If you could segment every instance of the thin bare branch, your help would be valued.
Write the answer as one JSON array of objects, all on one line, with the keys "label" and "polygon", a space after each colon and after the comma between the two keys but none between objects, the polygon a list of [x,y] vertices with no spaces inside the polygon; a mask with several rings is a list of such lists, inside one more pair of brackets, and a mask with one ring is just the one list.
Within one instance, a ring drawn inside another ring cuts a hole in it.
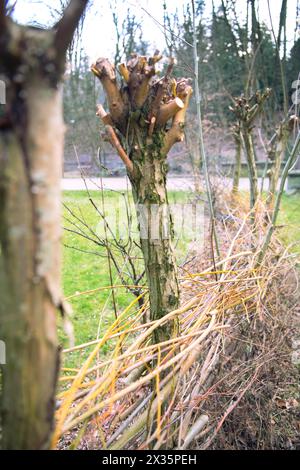
[{"label": "thin bare branch", "polygon": [[63,16],[57,24],[54,29],[56,30],[54,43],[57,54],[57,58],[59,63],[64,61],[66,52],[73,38],[74,33],[79,23],[80,19],[83,14],[86,7],[88,3],[88,0],[71,0],[68,6],[65,11]]}]

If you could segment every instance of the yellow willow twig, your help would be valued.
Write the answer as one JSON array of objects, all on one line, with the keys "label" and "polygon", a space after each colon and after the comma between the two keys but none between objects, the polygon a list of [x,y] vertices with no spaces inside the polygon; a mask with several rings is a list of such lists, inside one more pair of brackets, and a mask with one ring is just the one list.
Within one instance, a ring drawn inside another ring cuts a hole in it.
[{"label": "yellow willow twig", "polygon": [[256,276],[258,277],[242,278],[238,278],[238,277],[230,279],[225,279],[223,280],[221,279],[217,281],[209,281],[206,283],[205,284],[206,287],[223,284],[230,283],[235,283],[246,282],[250,281],[263,279],[263,276]]},{"label": "yellow willow twig", "polygon": [[80,296],[83,295],[88,295],[97,292],[110,289],[123,288],[136,288],[148,290],[148,287],[146,286],[130,285],[118,284],[120,285],[116,285],[110,286],[112,285],[107,286],[103,286],[98,288],[85,291],[79,292],[76,293],[66,297],[65,300],[69,300]]},{"label": "yellow willow twig", "polygon": [[[90,401],[94,399],[99,395],[101,391],[107,387],[107,379],[108,381],[112,380],[112,374],[111,374],[110,369],[107,373],[109,377],[102,376],[101,380],[97,382],[93,388],[87,396],[72,410],[74,412],[71,414],[75,415]],[[123,371],[119,371],[119,373],[128,373],[131,368],[135,368],[148,362],[155,357],[155,354],[142,359],[141,361],[137,362],[132,366],[128,368]],[[170,343],[170,347],[172,347],[176,341],[176,339],[180,342],[180,338],[174,338],[173,340],[169,340],[164,343]],[[163,343],[158,344],[153,346],[161,346]],[[121,362],[119,356],[119,362]],[[135,353],[137,351],[132,351]],[[126,354],[128,355],[128,351]],[[118,374],[116,371],[116,375]]]},{"label": "yellow willow twig", "polygon": [[[102,338],[94,340],[93,340],[73,347],[64,349],[62,353],[66,354],[95,345],[102,341]],[[121,329],[128,324],[130,324],[130,322],[126,322],[125,325],[123,324],[119,327],[114,329],[114,331],[119,331],[116,333],[111,334],[108,336],[108,340],[116,338],[124,334],[124,331]],[[150,324],[154,324],[156,322],[155,321],[143,324],[136,327],[129,328],[126,332],[126,335],[128,331],[128,334],[132,332],[138,331],[138,330],[147,328]],[[138,319],[141,313],[137,313],[137,315],[133,318],[132,318],[131,322],[134,323],[139,320]],[[139,312],[143,309],[141,309],[137,312]],[[117,318],[120,319],[120,316]],[[140,294],[143,295],[145,294]]]},{"label": "yellow willow twig", "polygon": [[153,325],[152,325],[128,348],[128,352],[138,348],[145,340],[147,338],[152,334],[154,330],[170,320],[174,317],[178,317],[179,315],[184,313],[191,309],[192,307],[196,305],[198,301],[198,300],[197,296],[189,301],[181,307],[165,315],[161,318],[155,321]]},{"label": "yellow willow twig", "polygon": [[[92,386],[97,382],[94,380],[89,380],[91,381],[81,383],[78,389],[85,389]],[[57,399],[61,399],[67,394],[68,390],[65,390],[57,394]],[[76,400],[76,397],[73,399]],[[82,391],[84,390],[80,390]]]},{"label": "yellow willow twig", "polygon": [[[159,439],[161,432],[161,410],[160,391],[160,380],[159,371],[156,376],[156,386],[157,406],[157,427],[156,425],[157,431],[157,436]],[[158,350],[157,365],[159,369],[161,362],[161,351],[160,347],[158,347]]]},{"label": "yellow willow twig", "polygon": [[[119,351],[121,350],[122,338],[119,338],[117,345],[114,351],[113,357],[112,366],[109,371],[111,379],[110,388],[112,397],[113,396],[115,395],[116,387],[116,380],[118,376],[118,365],[119,359],[118,354],[119,356]],[[113,402],[110,406],[110,407],[112,411],[113,404]]]},{"label": "yellow willow twig", "polygon": [[[247,255],[253,255],[253,252],[249,250],[241,252],[232,255],[223,259],[215,264],[216,267],[219,266],[223,265],[224,262],[229,261],[236,258],[240,258]],[[203,275],[207,273],[214,272],[216,273],[216,270],[211,265],[211,267],[206,270],[205,270],[198,274]],[[180,285],[184,285],[187,281],[185,281]]]},{"label": "yellow willow twig", "polygon": [[[189,339],[193,337],[201,334],[201,332],[197,331],[199,332],[190,333],[164,341],[160,343],[154,344],[149,345],[134,351],[126,352],[119,356],[118,359],[120,361],[142,353],[157,349],[157,347],[162,348],[166,346],[170,346],[171,347],[173,343],[185,343]],[[96,370],[112,363],[114,359],[110,359],[88,370],[86,375],[90,374]]]},{"label": "yellow willow twig", "polygon": [[[190,279],[194,281],[196,277],[205,277],[209,275],[222,274],[237,274],[244,273],[245,269],[240,268],[242,269],[230,269],[224,270],[206,271],[188,274],[187,276],[181,277],[179,279],[184,281]],[[251,269],[247,269],[248,272],[255,272],[258,270],[253,268]],[[200,282],[205,282],[202,278]],[[251,253],[245,252],[249,255]],[[215,281],[216,283],[219,281]],[[233,259],[232,256],[231,259]]]},{"label": "yellow willow twig", "polygon": [[[145,410],[138,418],[136,422],[132,424],[128,431],[123,434],[115,444],[109,447],[109,449],[114,450],[122,449],[131,439],[141,431],[146,422],[147,418],[154,416],[155,410],[155,405],[157,401],[157,396],[151,405],[150,410]],[[176,374],[179,369],[182,369],[182,376],[186,373],[187,369],[187,365],[184,356],[179,363],[175,367],[165,378],[162,382],[164,382],[164,388],[160,391],[162,404],[166,400],[172,391],[174,387],[174,380],[176,380]],[[173,403],[175,399],[176,392],[178,385],[178,380],[177,382],[175,391],[171,403]],[[149,441],[141,447],[142,450]]]},{"label": "yellow willow twig", "polygon": [[59,377],[59,381],[62,382],[74,380],[76,377],[76,375],[72,375],[74,376],[65,376]]},{"label": "yellow willow twig", "polygon": [[[63,433],[69,430],[82,421],[91,416],[111,403],[116,401],[122,398],[139,387],[147,383],[155,377],[157,373],[162,372],[167,369],[174,364],[184,357],[199,343],[204,340],[207,336],[214,328],[218,330],[218,327],[215,327],[216,315],[215,312],[212,316],[210,324],[207,328],[198,339],[193,342],[182,351],[175,356],[171,358],[168,362],[156,368],[150,373],[147,376],[143,377],[136,382],[128,386],[122,390],[116,393],[114,397],[107,398],[88,410],[80,416],[76,418],[74,418],[76,414],[74,410],[73,411],[72,416],[74,419],[70,421],[63,427],[62,431]],[[95,397],[93,395],[89,397],[91,400]]]},{"label": "yellow willow twig", "polygon": [[107,331],[100,342],[96,346],[89,356],[80,370],[77,375],[69,390],[59,411],[55,431],[54,431],[51,443],[51,448],[54,448],[56,446],[58,439],[61,434],[61,430],[76,392],[82,381],[89,366],[92,361],[96,356],[98,351],[106,341],[111,331],[114,331],[114,329],[119,323],[120,319],[125,317],[125,316],[144,294],[144,293],[137,297],[136,297],[120,315],[113,323]]}]

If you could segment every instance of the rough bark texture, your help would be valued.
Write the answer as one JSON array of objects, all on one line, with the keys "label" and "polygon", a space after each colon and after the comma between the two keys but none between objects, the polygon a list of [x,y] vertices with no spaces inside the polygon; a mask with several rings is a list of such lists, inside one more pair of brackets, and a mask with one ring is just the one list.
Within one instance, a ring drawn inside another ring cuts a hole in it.
[{"label": "rough bark texture", "polygon": [[[139,152],[135,151],[131,156],[134,163],[134,179],[131,175],[133,196],[136,206],[140,230],[140,239],[149,290],[151,321],[160,318],[172,310],[177,308],[179,304],[179,292],[176,261],[173,246],[173,225],[169,208],[166,186],[166,165],[165,158],[160,152],[160,143],[155,141],[154,135],[153,142]],[[171,336],[173,327],[166,326],[155,333],[155,342],[159,342]]]},{"label": "rough bark texture", "polygon": [[[155,64],[161,57],[157,51],[153,57],[148,58],[134,54],[128,62],[119,66],[119,70],[124,82],[119,88],[114,68],[107,59],[100,58],[92,67],[92,71],[101,81],[107,94],[111,121],[122,142],[123,148],[127,151],[126,155],[117,150],[126,166],[131,183],[139,221],[141,245],[149,289],[150,303],[150,316],[152,320],[159,318],[179,306],[179,293],[176,263],[172,244],[173,228],[169,207],[166,187],[167,155],[173,144],[184,139],[183,133],[186,111],[192,91],[187,79],[174,80],[170,77],[173,65],[172,60],[163,79],[155,78]],[[157,342],[170,337],[176,325],[171,325],[157,332],[154,340]],[[101,112],[103,123],[108,119],[107,114]]]},{"label": "rough bark texture", "polygon": [[58,85],[64,66],[65,52],[87,0],[72,0],[58,26],[50,31],[19,26],[5,16],[5,8],[0,8],[0,44],[1,50],[0,73],[7,85],[7,102],[0,128],[0,337],[6,343],[6,364],[2,369],[1,400],[1,449],[44,449],[48,447],[53,424],[55,391],[59,364],[59,353],[56,326],[56,316],[58,309],[63,312],[63,301],[60,286],[60,184],[62,164],[64,125],[62,118],[62,107],[61,92]]},{"label": "rough bark texture", "polygon": [[[60,99],[53,94],[47,98],[35,88],[28,126],[28,152],[26,156],[18,138],[11,132],[1,133],[0,144],[0,238],[1,247],[0,268],[0,297],[1,337],[6,342],[7,362],[3,369],[3,388],[1,404],[2,422],[2,448],[7,449],[37,449],[46,448],[53,424],[54,398],[59,359],[56,331],[56,314],[60,299],[60,185],[62,126]],[[48,105],[46,116],[41,102]],[[52,126],[48,125],[47,118],[52,122]]]}]

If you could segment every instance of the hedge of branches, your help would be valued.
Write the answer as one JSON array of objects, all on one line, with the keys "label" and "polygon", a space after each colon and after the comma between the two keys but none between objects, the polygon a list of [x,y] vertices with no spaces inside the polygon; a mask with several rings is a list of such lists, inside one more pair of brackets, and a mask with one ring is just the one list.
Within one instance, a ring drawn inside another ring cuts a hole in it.
[{"label": "hedge of branches", "polygon": [[[289,298],[294,298],[296,282],[295,257],[280,243],[275,234],[262,261],[259,257],[267,229],[265,206],[260,201],[255,208],[255,225],[252,216],[246,209],[247,204],[240,199],[233,202],[227,197],[227,216],[218,221],[222,252],[221,259],[211,266],[207,255],[201,252],[181,269],[181,306],[156,322],[142,323],[148,305],[146,288],[139,296],[146,298],[143,306],[139,308],[139,297],[135,298],[107,329],[101,339],[65,350],[66,355],[78,350],[92,349],[80,369],[63,369],[58,400],[57,418],[53,446],[65,447],[68,442],[81,446],[86,439],[90,446],[105,449],[161,449],[214,448],[231,415],[248,399],[257,395],[268,372],[286,352],[282,346],[287,332],[287,323],[292,322],[293,308],[287,308],[285,278],[290,275]],[[153,332],[175,319],[179,323],[178,333],[169,340],[153,345]],[[109,344],[112,351],[109,358],[103,359],[99,353],[105,344]]]}]

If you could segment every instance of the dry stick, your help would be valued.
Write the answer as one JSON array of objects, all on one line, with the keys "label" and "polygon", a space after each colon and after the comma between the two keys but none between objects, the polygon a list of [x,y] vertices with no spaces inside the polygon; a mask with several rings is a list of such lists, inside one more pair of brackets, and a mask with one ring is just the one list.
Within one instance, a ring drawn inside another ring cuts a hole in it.
[{"label": "dry stick", "polygon": [[[198,336],[203,333],[200,331],[196,331],[196,332],[188,334],[173,338],[169,340],[159,343],[159,345],[155,344],[150,345],[130,352],[125,352],[118,356],[118,360],[120,361],[139,354],[156,349],[158,347],[165,347],[162,351],[164,352],[171,348],[175,343],[185,343],[185,340]],[[99,369],[111,364],[115,359],[109,359],[101,363],[100,363],[87,371],[86,374],[87,375]],[[73,380],[75,376],[63,376],[64,381]],[[121,335],[119,334],[117,335],[111,335],[108,339]],[[127,372],[128,368],[122,372],[123,376]],[[135,362],[134,366],[135,368],[137,364]],[[74,350],[76,347],[71,349]],[[145,358],[142,359],[145,361]]]},{"label": "dry stick", "polygon": [[[205,360],[202,366],[200,375],[195,386],[192,391],[189,398],[189,408],[185,416],[182,420],[181,432],[183,435],[183,437],[178,439],[178,447],[180,450],[188,438],[190,425],[194,410],[192,403],[199,394],[199,391],[203,385],[209,373],[216,364],[216,357],[220,342],[220,338],[219,337],[215,343],[215,340],[210,348]],[[183,444],[180,443],[183,441]]]},{"label": "dry stick", "polygon": [[153,392],[152,392],[137,406],[135,406],[135,408],[128,418],[127,417],[120,426],[109,439],[106,444],[108,449],[109,448],[122,432],[126,430],[129,426],[135,417],[146,405],[152,397],[153,396]]},{"label": "dry stick", "polygon": [[[154,327],[149,328],[148,333],[147,330],[143,336],[142,334],[140,340],[135,342],[129,347],[126,354],[130,352],[135,350],[135,347],[139,347],[144,338],[146,338],[151,334],[153,330],[161,324],[165,322],[166,318],[170,316],[180,312],[180,310],[176,310],[172,312],[156,321]],[[93,358],[94,351],[97,351],[102,344],[104,344],[110,336],[107,331],[101,340],[100,346],[99,343],[89,357],[89,358]],[[79,404],[75,410],[73,410],[73,415],[74,417],[84,404],[83,402]],[[189,350],[189,346],[183,353],[182,352],[174,358],[173,357],[173,362],[171,360],[171,364],[176,361],[176,359]],[[127,312],[136,301],[136,298],[124,311],[122,314],[123,315]],[[97,385],[96,389],[100,388],[101,390],[103,384],[107,378],[103,379],[101,383]],[[182,313],[185,309],[189,307],[191,303],[189,301],[181,310]],[[117,325],[117,319],[109,330],[113,331]],[[135,388],[135,383],[125,389],[131,391],[131,387],[133,386],[133,391]],[[77,379],[75,379],[71,388],[75,388]],[[163,370],[168,367],[169,361],[163,366]],[[87,369],[84,370],[84,376],[87,372]],[[201,341],[201,337],[195,341]],[[82,369],[80,372],[80,378],[82,375]],[[211,314],[214,319],[213,311]],[[70,394],[70,389],[67,393]],[[146,383],[148,380],[146,376]],[[157,369],[157,373],[160,368]],[[141,379],[141,380],[143,384],[143,380]],[[97,391],[100,392],[100,390]]]},{"label": "dry stick", "polygon": [[[211,187],[208,171],[207,159],[204,145],[202,124],[201,109],[201,103],[199,85],[199,72],[198,63],[197,46],[195,5],[194,0],[192,0],[193,18],[193,49],[194,63],[195,85],[195,90],[197,113],[198,124],[199,130],[199,137],[200,151],[202,158],[205,178],[208,198],[211,221],[213,237],[215,242],[215,246],[218,257],[220,257],[219,243],[216,231],[215,222],[215,218],[212,198]],[[214,248],[212,245],[212,253],[213,263],[215,266]]]},{"label": "dry stick", "polygon": [[[116,320],[118,319],[117,306],[116,299],[115,290],[113,286],[112,262],[111,255],[111,250],[109,249],[108,242],[107,224],[105,222],[104,224],[105,242],[108,262],[109,274],[110,284],[112,287],[111,292],[112,296],[113,306],[115,318]],[[105,215],[105,208],[104,193],[102,176],[102,172],[101,173],[100,180],[101,192],[101,196],[102,210],[104,217]],[[99,336],[99,332],[101,321],[101,315],[100,317],[100,321],[98,325],[98,330],[97,339]],[[99,152],[99,156],[100,158],[100,154]]]},{"label": "dry stick", "polygon": [[234,134],[234,138],[236,146],[235,164],[234,169],[232,192],[234,194],[238,193],[239,189],[239,185],[241,169],[241,160],[242,146],[241,133],[239,129],[236,134],[235,132]]},{"label": "dry stick", "polygon": [[261,263],[265,255],[275,228],[276,223],[280,207],[282,197],[284,190],[287,177],[290,170],[294,164],[297,159],[300,148],[300,132],[299,132],[295,142],[294,146],[286,163],[282,174],[280,186],[276,199],[274,210],[272,217],[271,223],[268,230],[261,250],[259,254],[256,267]]},{"label": "dry stick", "polygon": [[195,440],[204,427],[208,422],[210,418],[206,415],[201,415],[191,427],[186,437],[184,442],[179,448],[179,450],[183,450],[188,449],[189,445]]}]

